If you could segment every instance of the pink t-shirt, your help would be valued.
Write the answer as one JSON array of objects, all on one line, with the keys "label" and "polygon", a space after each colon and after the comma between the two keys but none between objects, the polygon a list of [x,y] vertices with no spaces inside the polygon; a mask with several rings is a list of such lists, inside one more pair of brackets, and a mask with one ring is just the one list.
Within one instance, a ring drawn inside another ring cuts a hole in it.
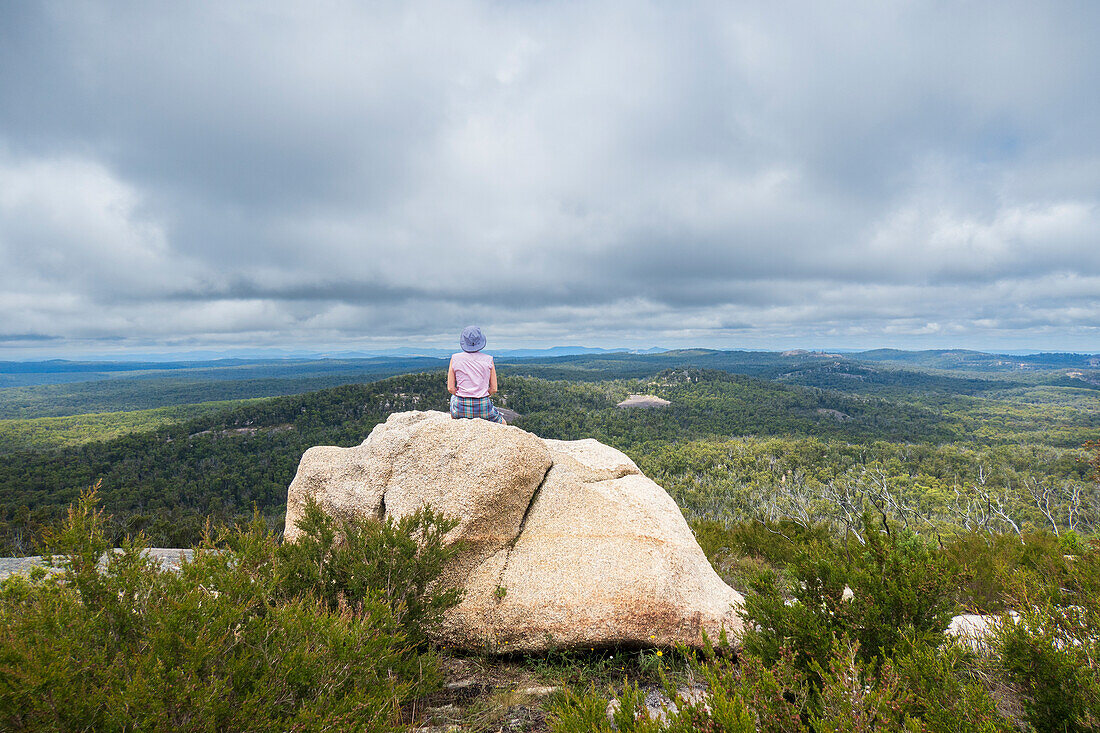
[{"label": "pink t-shirt", "polygon": [[480,352],[459,352],[452,355],[450,364],[455,373],[457,395],[463,397],[484,397],[489,395],[490,373],[494,367],[493,356]]}]

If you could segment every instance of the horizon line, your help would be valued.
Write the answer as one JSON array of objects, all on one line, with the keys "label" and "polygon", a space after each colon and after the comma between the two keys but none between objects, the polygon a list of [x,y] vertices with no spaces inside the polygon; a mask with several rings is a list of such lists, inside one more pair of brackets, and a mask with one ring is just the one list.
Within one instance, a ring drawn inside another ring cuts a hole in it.
[{"label": "horizon line", "polygon": [[[272,347],[229,349],[195,349],[176,351],[122,351],[117,353],[61,354],[42,354],[20,358],[0,352],[0,362],[16,363],[63,362],[88,362],[109,363],[186,361],[191,362],[207,362],[225,360],[304,360],[391,358],[442,358],[454,349],[441,346],[410,346],[412,347],[342,348],[337,349],[311,348],[292,349]],[[593,347],[578,345],[557,345],[549,347],[505,346],[485,351],[506,356],[511,352],[535,352],[531,357],[538,357],[540,352],[571,350],[581,352],[557,356],[577,356],[586,353],[624,353],[636,355],[653,355],[672,352],[698,350],[720,352],[748,352],[783,354],[787,352],[846,355],[882,351],[896,351],[900,353],[959,352],[998,356],[1032,356],[1042,354],[1061,354],[1085,356],[1100,356],[1100,351],[1065,349],[1043,349],[1013,348],[1001,350],[961,347],[904,348],[889,346],[861,347],[821,347],[761,348],[747,347],[681,346],[669,348],[655,346],[641,347]]]}]

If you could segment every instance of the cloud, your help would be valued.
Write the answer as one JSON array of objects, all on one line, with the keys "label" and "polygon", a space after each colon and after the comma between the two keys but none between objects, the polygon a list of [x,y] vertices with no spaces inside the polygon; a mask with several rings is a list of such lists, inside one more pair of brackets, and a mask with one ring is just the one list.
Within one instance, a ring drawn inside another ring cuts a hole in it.
[{"label": "cloud", "polygon": [[0,331],[51,338],[10,343],[87,350],[100,339],[127,346],[385,345],[452,341],[455,330],[475,319],[497,334],[500,345],[570,342],[726,346],[948,346],[1093,349],[1100,330],[1100,134],[1100,56],[1091,38],[1100,10],[1091,4],[976,3],[947,12],[935,3],[794,4],[780,3],[495,3],[470,1],[395,3],[64,3],[4,6],[0,23]]},{"label": "cloud", "polygon": [[142,215],[140,195],[97,162],[67,158],[14,161],[0,157],[0,239],[3,243],[2,277],[8,294],[24,288],[41,288],[53,281],[68,284],[81,295],[104,298],[117,288],[138,296],[153,297],[167,289],[186,285],[188,275],[179,268],[187,261],[171,249],[164,227]]}]

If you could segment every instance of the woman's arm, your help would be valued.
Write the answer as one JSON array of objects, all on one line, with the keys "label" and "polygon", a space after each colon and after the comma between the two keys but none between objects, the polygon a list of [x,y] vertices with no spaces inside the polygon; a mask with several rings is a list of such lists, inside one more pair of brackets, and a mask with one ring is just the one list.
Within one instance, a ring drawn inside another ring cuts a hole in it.
[{"label": "woman's arm", "polygon": [[453,365],[450,365],[448,370],[447,385],[448,392],[453,395],[457,393],[456,379]]},{"label": "woman's arm", "polygon": [[494,394],[498,391],[497,376],[494,364],[491,368],[490,372],[489,393],[490,396]]}]

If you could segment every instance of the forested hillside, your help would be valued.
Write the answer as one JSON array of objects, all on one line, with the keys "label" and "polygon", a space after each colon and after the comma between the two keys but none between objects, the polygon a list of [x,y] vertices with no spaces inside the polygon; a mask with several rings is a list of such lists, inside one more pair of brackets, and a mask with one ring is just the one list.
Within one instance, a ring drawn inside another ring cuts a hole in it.
[{"label": "forested hillside", "polygon": [[[604,376],[596,381],[565,381],[526,376],[503,376],[499,402],[521,413],[520,426],[545,437],[568,439],[592,437],[627,451],[651,475],[669,488],[691,516],[734,520],[766,506],[777,517],[799,511],[824,516],[836,508],[818,498],[842,483],[866,489],[868,471],[878,471],[910,502],[928,504],[930,514],[951,521],[949,504],[979,485],[1012,506],[1014,520],[1039,526],[1048,519],[1030,508],[1026,487],[1055,486],[1056,522],[1067,523],[1062,495],[1086,484],[1081,442],[1100,433],[1096,390],[876,370],[814,361],[770,380],[697,368],[670,369],[639,379]],[[34,438],[48,421],[9,421],[0,427],[15,432],[0,460],[0,533],[9,551],[30,552],[35,537],[85,488],[100,480],[106,508],[116,517],[116,533],[145,530],[155,545],[184,545],[196,540],[207,517],[230,522],[249,516],[255,505],[275,528],[281,524],[286,491],[302,453],[313,444],[353,445],[362,441],[374,425],[396,410],[447,408],[442,372],[429,372],[220,407],[207,405],[187,419],[167,420],[164,413],[122,413],[74,423],[93,435],[62,433],[69,443]],[[667,409],[617,409],[617,402],[634,392],[655,394],[671,401]],[[792,487],[819,497],[791,505]],[[622,355],[572,358],[574,364],[620,359]],[[1083,503],[1069,524],[1092,519]],[[223,380],[221,384],[244,385],[248,380]]]},{"label": "forested hillside", "polygon": [[[446,360],[418,358],[344,360],[210,363],[184,364],[168,369],[160,368],[141,371],[127,370],[106,373],[94,380],[60,384],[35,382],[33,386],[12,387],[0,390],[0,418],[31,418],[146,409],[219,400],[234,400],[294,394],[346,384],[445,367]],[[37,373],[37,377],[51,377],[55,372]],[[61,373],[87,375],[87,371]],[[25,372],[14,376],[28,377]]]},{"label": "forested hillside", "polygon": [[[973,352],[904,352],[888,350],[841,355],[799,351],[783,353],[694,349],[645,354],[619,352],[531,358],[497,358],[500,373],[557,380],[598,381],[645,378],[669,369],[709,369],[838,390],[884,396],[987,395],[1013,389],[1047,386],[1100,390],[1100,356],[1072,354],[1011,357]],[[0,362],[0,418],[28,418],[143,409],[210,401],[286,395],[446,367],[446,359],[422,357],[375,357],[339,359],[232,360],[168,363],[43,362],[33,363]],[[959,353],[968,355],[967,360],[949,356]]]},{"label": "forested hillside", "polygon": [[146,432],[181,422],[220,414],[249,400],[203,402],[148,409],[21,419],[0,419],[0,455],[20,451],[40,451],[81,445],[90,442],[103,441],[133,433]]}]

